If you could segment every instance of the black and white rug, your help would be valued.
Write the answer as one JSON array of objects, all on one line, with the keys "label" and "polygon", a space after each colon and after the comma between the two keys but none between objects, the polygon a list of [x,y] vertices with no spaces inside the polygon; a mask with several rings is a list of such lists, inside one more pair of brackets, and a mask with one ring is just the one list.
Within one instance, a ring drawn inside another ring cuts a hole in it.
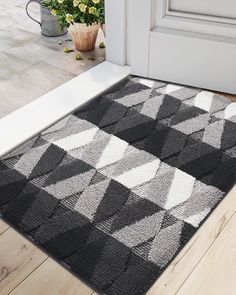
[{"label": "black and white rug", "polygon": [[0,163],[0,210],[2,217],[14,226],[102,294],[117,295],[132,295],[145,294],[176,255],[189,240],[207,217],[235,183],[236,163],[236,108],[234,103],[224,97],[196,89],[135,78],[129,78],[81,110],[63,120],[3,158]]}]

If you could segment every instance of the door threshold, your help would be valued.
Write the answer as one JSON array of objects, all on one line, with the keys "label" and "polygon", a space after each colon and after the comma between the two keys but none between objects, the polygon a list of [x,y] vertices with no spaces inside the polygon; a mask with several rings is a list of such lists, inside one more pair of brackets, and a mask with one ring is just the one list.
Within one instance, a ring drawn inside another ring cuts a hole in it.
[{"label": "door threshold", "polygon": [[8,153],[18,146],[22,144],[29,139],[33,137],[81,107],[92,99],[100,95],[116,84],[126,78],[130,73],[130,67],[126,66],[122,66],[105,61],[84,73],[76,77],[55,89],[51,91],[32,102],[15,111],[4,118],[0,119],[0,138],[1,142],[0,149],[0,157]]}]

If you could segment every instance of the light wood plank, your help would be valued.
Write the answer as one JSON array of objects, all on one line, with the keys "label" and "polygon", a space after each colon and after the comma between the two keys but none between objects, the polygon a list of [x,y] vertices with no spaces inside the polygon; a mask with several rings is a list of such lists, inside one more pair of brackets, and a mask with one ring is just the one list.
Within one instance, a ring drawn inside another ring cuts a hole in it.
[{"label": "light wood plank", "polygon": [[221,203],[210,216],[189,242],[179,254],[172,262],[170,265],[148,292],[147,295],[171,295],[176,293],[180,288],[186,279],[194,269],[206,252],[216,239],[235,212],[236,210],[236,185]]},{"label": "light wood plank", "polygon": [[13,229],[9,228],[8,230],[3,233],[0,237],[0,294],[3,295],[7,294],[14,288],[24,279],[46,259],[47,255],[45,254]]},{"label": "light wood plank", "polygon": [[189,295],[187,294],[196,295],[236,295],[236,277],[235,279],[236,269],[236,213],[233,217],[229,222],[217,239],[187,280],[177,294],[178,295]]},{"label": "light wood plank", "polygon": [[33,295],[50,295],[54,294],[59,295],[92,295],[93,290],[91,289],[52,259],[49,258],[35,271],[24,281],[14,290],[9,294],[14,295],[24,295],[28,294]]},{"label": "light wood plank", "polygon": [[1,219],[0,220],[0,235],[7,230],[10,226]]}]

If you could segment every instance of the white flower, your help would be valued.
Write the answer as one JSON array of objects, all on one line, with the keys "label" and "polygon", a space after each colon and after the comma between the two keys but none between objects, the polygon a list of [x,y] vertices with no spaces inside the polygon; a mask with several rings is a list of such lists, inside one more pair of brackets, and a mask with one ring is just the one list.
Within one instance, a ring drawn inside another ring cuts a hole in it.
[{"label": "white flower", "polygon": [[89,9],[89,13],[92,14],[96,14],[97,10],[95,7],[90,7]]},{"label": "white flower", "polygon": [[81,12],[86,12],[86,10],[87,6],[84,4],[79,4],[79,8]]},{"label": "white flower", "polygon": [[70,14],[66,14],[66,20],[68,24],[69,22],[69,24],[73,22],[73,16]]},{"label": "white flower", "polygon": [[57,11],[54,9],[52,9],[51,12],[52,15],[55,16],[57,15]]},{"label": "white flower", "polygon": [[73,6],[76,7],[79,5],[80,1],[78,0],[73,0]]}]

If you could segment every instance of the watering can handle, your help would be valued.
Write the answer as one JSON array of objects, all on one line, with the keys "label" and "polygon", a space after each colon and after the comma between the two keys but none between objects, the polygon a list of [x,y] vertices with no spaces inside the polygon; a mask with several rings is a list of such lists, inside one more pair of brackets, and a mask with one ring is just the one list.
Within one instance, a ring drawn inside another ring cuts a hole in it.
[{"label": "watering can handle", "polygon": [[37,23],[41,26],[42,26],[41,23],[30,15],[28,9],[30,3],[34,2],[39,4],[40,6],[40,4],[39,0],[29,0],[26,5],[26,12],[28,16],[28,17]]}]

